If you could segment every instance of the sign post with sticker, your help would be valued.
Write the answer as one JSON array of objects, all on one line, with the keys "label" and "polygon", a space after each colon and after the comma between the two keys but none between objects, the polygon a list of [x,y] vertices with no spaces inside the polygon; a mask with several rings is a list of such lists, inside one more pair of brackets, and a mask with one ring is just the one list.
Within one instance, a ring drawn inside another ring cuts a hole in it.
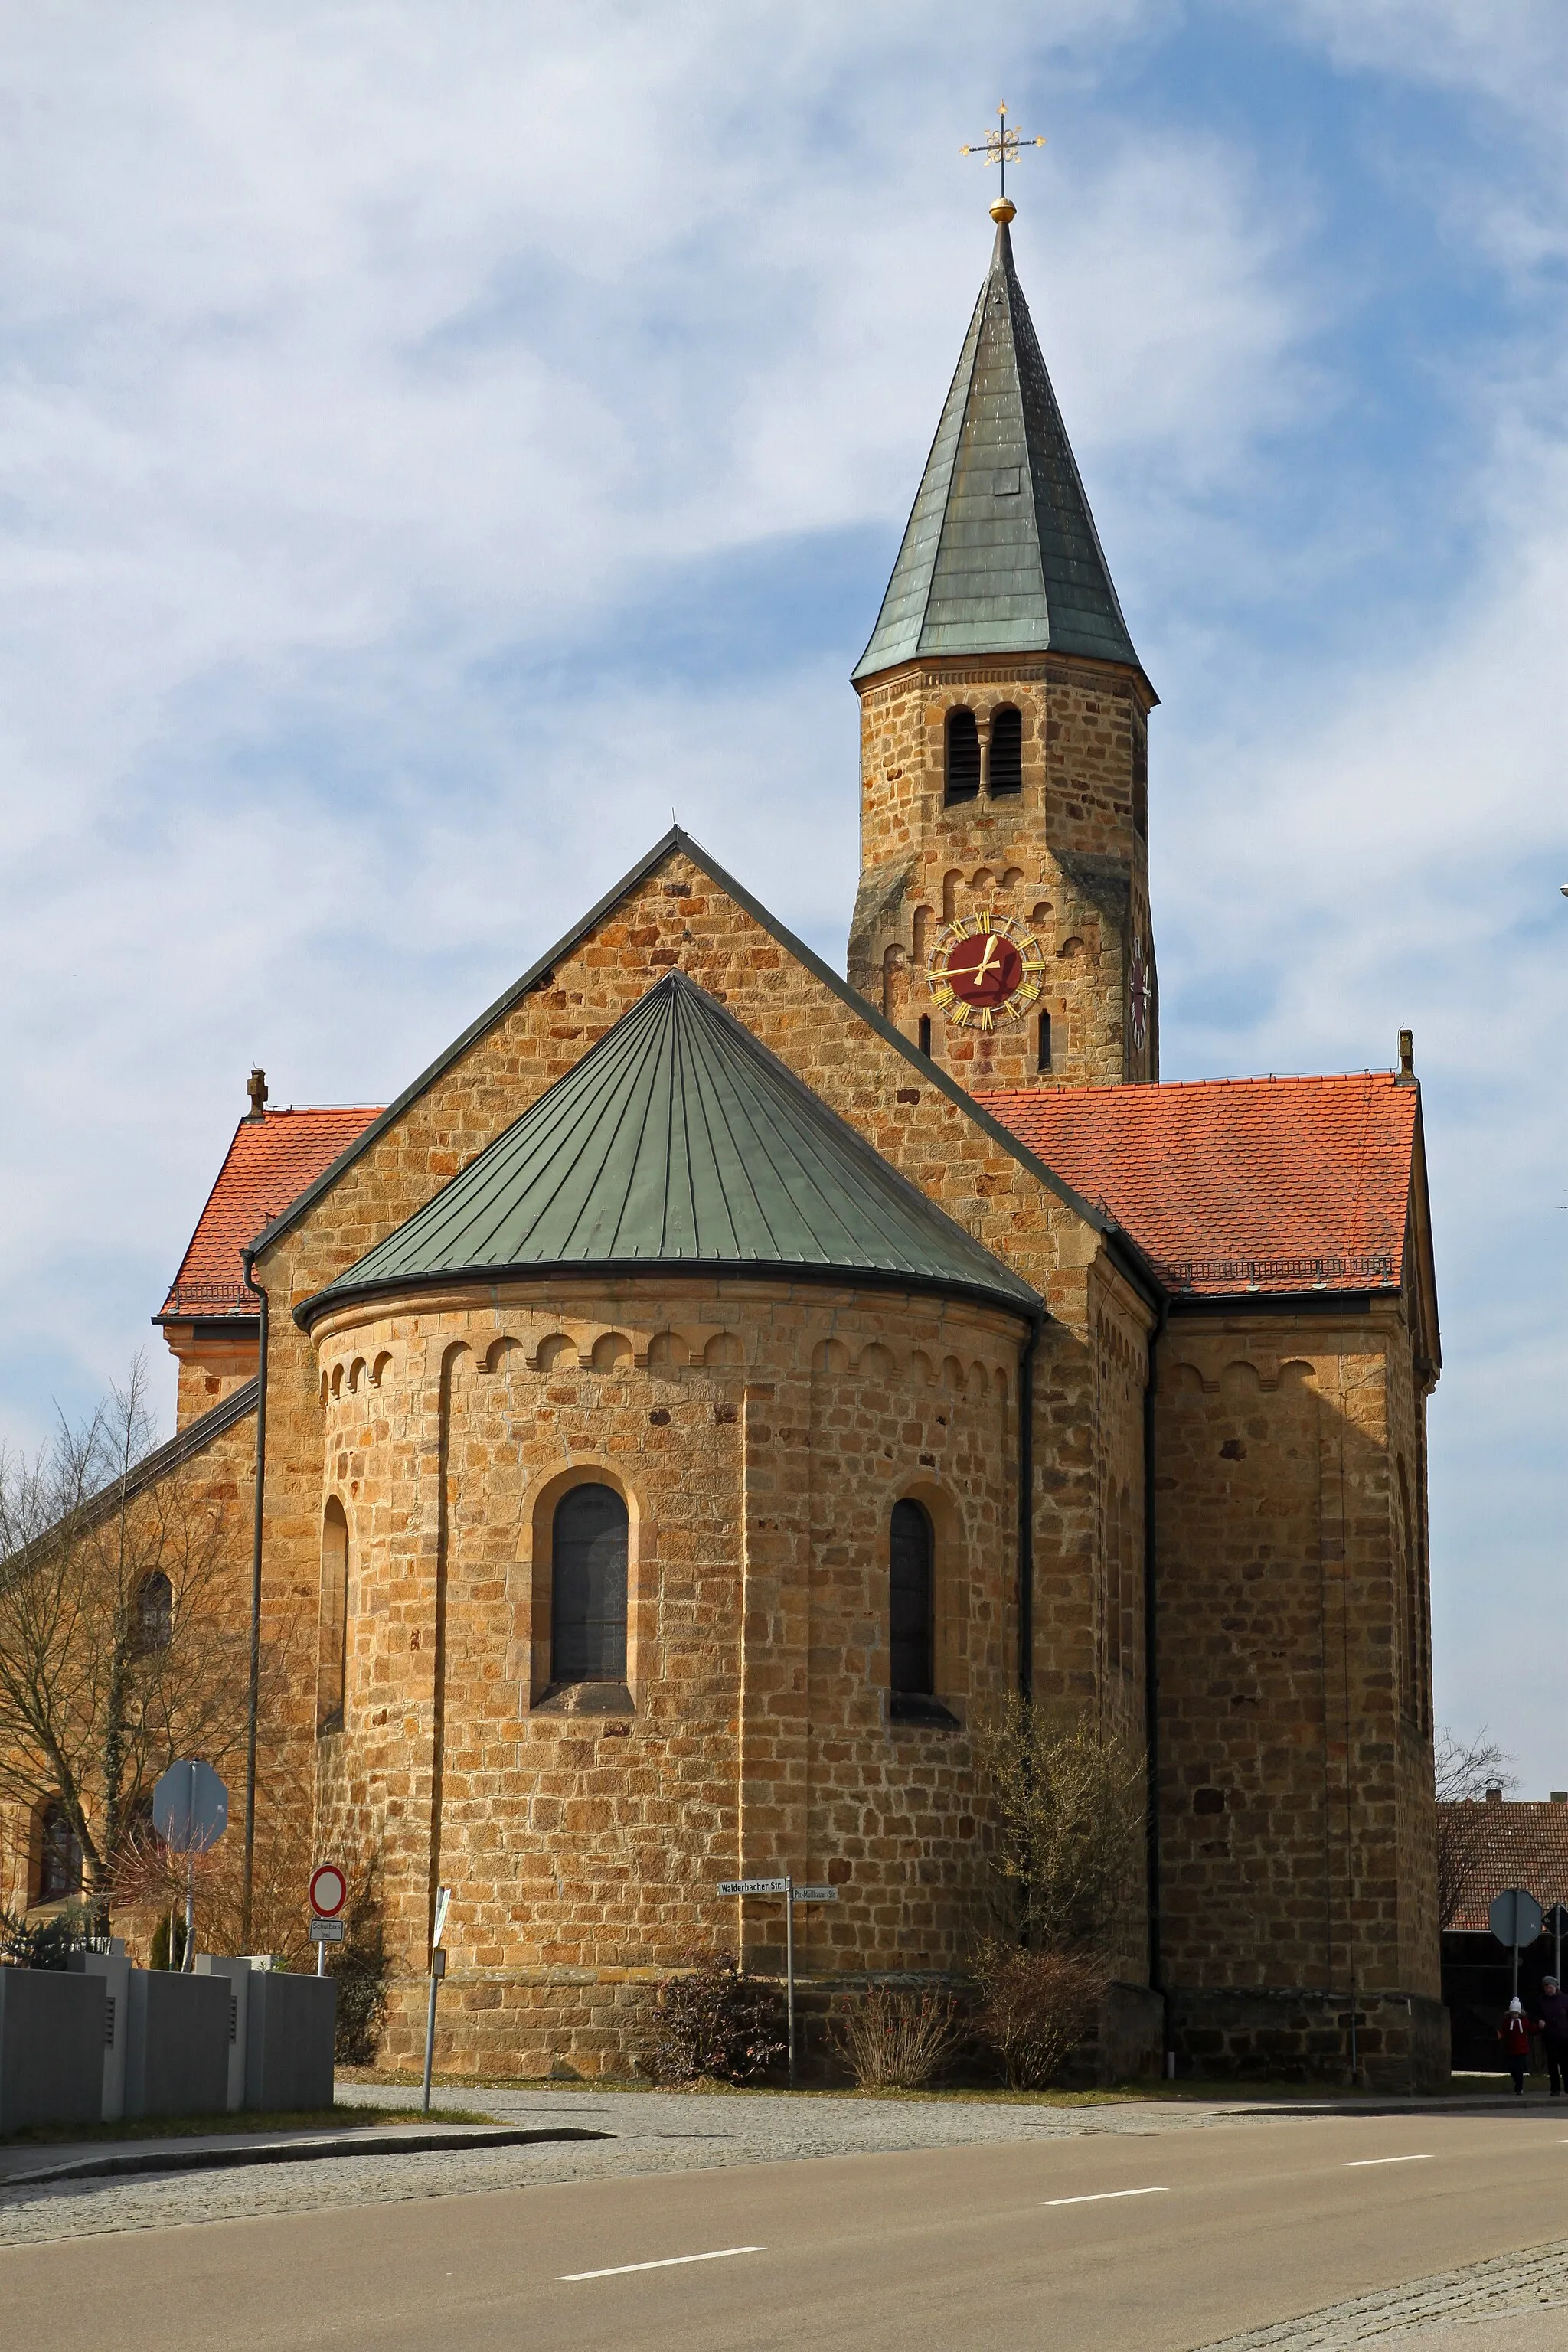
[{"label": "sign post with sticker", "polygon": [[826,1884],[795,1886],[791,1876],[748,1879],[720,1882],[718,1894],[744,1899],[759,1897],[783,1897],[785,1910],[785,1964],[788,2074],[790,2087],[795,2088],[796,2080],[796,2048],[794,1947],[794,1914],[795,1905],[832,1902],[838,1900],[838,1888]]}]

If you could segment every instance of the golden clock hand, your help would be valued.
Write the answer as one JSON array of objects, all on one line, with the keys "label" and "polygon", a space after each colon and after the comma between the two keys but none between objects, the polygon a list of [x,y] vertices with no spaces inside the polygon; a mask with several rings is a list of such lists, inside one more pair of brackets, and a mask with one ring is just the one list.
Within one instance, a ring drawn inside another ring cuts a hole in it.
[{"label": "golden clock hand", "polygon": [[988,936],[985,952],[973,975],[973,983],[977,986],[983,984],[989,975],[994,961],[999,958],[1000,940],[994,932]]}]

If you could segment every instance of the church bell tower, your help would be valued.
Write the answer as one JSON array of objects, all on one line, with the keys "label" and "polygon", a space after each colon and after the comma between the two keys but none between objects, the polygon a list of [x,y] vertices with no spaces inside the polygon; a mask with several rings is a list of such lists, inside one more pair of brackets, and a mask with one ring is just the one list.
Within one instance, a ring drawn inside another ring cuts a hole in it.
[{"label": "church bell tower", "polygon": [[1147,876],[1147,719],[1156,698],[1131,644],[1015,268],[1009,233],[1016,208],[1005,196],[992,207],[995,245],[876,627],[853,676],[862,707],[862,871],[847,953],[850,983],[972,1090],[1154,1080],[1158,1075],[1158,1003]]}]

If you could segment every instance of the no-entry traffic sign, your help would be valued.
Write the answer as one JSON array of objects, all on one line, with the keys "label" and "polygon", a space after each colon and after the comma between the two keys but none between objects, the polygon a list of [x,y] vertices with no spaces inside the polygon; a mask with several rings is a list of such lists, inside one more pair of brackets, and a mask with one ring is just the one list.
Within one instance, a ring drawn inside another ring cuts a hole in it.
[{"label": "no-entry traffic sign", "polygon": [[313,1873],[310,1884],[310,1900],[312,1912],[321,1917],[335,1917],[343,1906],[348,1890],[345,1874],[338,1866],[329,1863],[319,1866]]}]

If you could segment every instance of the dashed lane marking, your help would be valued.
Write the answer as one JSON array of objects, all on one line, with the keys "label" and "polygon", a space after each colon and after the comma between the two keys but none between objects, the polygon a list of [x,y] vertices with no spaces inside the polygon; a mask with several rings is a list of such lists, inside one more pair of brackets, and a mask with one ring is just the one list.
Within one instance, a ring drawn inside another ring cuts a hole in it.
[{"label": "dashed lane marking", "polygon": [[1435,2160],[1431,2154],[1423,2153],[1385,2157],[1381,2158],[1347,2160],[1341,2168],[1370,2168],[1375,2167],[1413,2162]]},{"label": "dashed lane marking", "polygon": [[1040,2201],[1043,2207],[1057,2207],[1079,2205],[1089,2202],[1103,2201],[1157,2194],[1170,2193],[1164,2186],[1158,2186],[1083,2195]]},{"label": "dashed lane marking", "polygon": [[718,2250],[603,2268],[577,2273],[559,2274],[556,2283],[577,2283],[608,2277],[762,2252],[767,2250],[759,2244]]}]

